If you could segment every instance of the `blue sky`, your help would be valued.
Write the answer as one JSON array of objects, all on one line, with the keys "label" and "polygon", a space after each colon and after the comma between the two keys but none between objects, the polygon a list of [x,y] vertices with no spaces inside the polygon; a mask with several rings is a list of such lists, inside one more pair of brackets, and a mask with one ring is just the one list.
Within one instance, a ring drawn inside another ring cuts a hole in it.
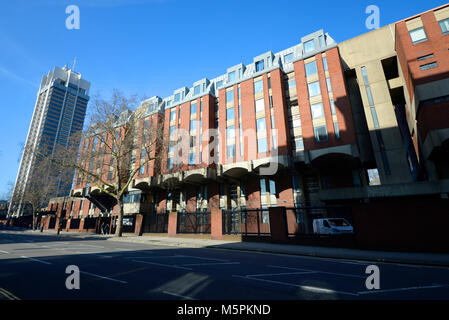
[{"label": "blue sky", "polygon": [[[369,5],[377,5],[380,9],[380,26],[385,25],[446,3],[432,0],[420,1],[383,1],[378,0],[364,1],[267,1],[219,0],[199,1],[151,0],[13,0],[0,3],[0,199],[6,190],[8,182],[14,182],[19,164],[20,144],[25,141],[41,77],[56,65],[61,67],[77,58],[76,70],[91,83],[91,94],[99,92],[106,97],[115,87],[127,93],[151,96],[157,95],[164,97],[172,94],[173,90],[183,86],[190,86],[202,77],[213,78],[226,72],[226,68],[242,62],[251,63],[253,57],[270,50],[276,52],[297,44],[303,36],[322,28],[339,42],[367,32],[365,8]],[[80,8],[80,30],[68,30],[65,26],[66,15],[65,8],[72,3]]]}]

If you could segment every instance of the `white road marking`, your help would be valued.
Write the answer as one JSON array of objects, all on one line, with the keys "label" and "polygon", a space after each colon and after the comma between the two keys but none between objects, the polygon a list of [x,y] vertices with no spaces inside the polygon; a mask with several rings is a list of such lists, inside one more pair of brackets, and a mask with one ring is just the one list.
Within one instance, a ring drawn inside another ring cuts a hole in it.
[{"label": "white road marking", "polygon": [[199,259],[206,260],[216,261],[229,262],[229,260],[225,259],[208,258],[200,257],[196,256],[184,255],[176,255],[179,257],[186,257]]},{"label": "white road marking", "polygon": [[9,252],[1,250],[0,251],[2,253],[9,254]]},{"label": "white road marking", "polygon": [[234,275],[232,276],[235,277],[251,280],[277,284],[288,286],[297,287],[304,290],[316,292],[331,293],[337,293],[354,296],[358,296],[358,294],[342,291],[338,291],[325,288],[314,287],[308,286],[304,286],[296,284],[284,282],[255,278],[248,277],[244,276]]},{"label": "white road marking", "polygon": [[195,300],[195,299],[191,297],[185,296],[178,294],[166,291],[162,291],[163,293],[174,296],[179,297],[190,300]]},{"label": "white road marking", "polygon": [[389,292],[406,291],[410,290],[429,289],[445,287],[443,285],[435,284],[431,286],[423,286],[407,287],[403,288],[385,289],[379,289],[377,290],[363,291],[357,293],[361,294],[371,294]]},{"label": "white road marking", "polygon": [[309,274],[318,273],[314,271],[305,271],[303,272],[292,272],[276,273],[262,274],[258,274],[244,275],[247,277],[257,277],[270,276],[287,275],[294,275]]},{"label": "white road marking", "polygon": [[53,264],[52,263],[45,261],[37,259],[31,258],[32,257],[20,256],[23,258],[38,262],[43,263],[49,265]]},{"label": "white road marking", "polygon": [[136,257],[124,257],[124,259],[147,259],[164,258],[179,258],[183,256],[173,255],[171,256],[152,256]]},{"label": "white road marking", "polygon": [[355,275],[351,274],[338,273],[323,271],[317,270],[305,269],[286,267],[269,265],[269,267],[279,268],[293,270],[308,271],[312,271],[318,273],[328,274],[341,276],[359,278],[366,278],[366,276]]},{"label": "white road marking", "polygon": [[240,262],[213,262],[209,263],[203,263],[185,264],[181,264],[181,266],[198,266],[215,265],[231,265],[240,264]]},{"label": "white road marking", "polygon": [[131,260],[134,262],[142,263],[147,264],[161,266],[174,268],[187,270],[191,270],[193,269],[185,267],[174,265],[163,264],[157,263],[144,261],[136,260]]},{"label": "white road marking", "polygon": [[127,282],[125,281],[115,279],[103,276],[102,276],[95,274],[83,271],[80,271],[80,273],[103,279],[117,282],[125,284],[127,284]]}]

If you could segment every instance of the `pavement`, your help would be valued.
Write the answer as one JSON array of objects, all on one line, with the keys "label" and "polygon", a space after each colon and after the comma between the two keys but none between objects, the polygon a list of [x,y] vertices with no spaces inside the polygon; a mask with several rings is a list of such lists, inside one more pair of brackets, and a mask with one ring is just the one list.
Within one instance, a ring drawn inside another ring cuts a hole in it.
[{"label": "pavement", "polygon": [[[208,248],[230,250],[251,251],[280,254],[351,260],[390,263],[418,265],[439,266],[449,267],[449,254],[431,253],[401,252],[395,252],[353,249],[295,245],[257,242],[248,242],[221,240],[202,239],[186,237],[148,236],[147,235],[139,236],[126,234],[119,238],[112,235],[100,235],[88,233],[61,232],[61,236],[90,237],[97,237],[110,241],[116,241],[136,243],[152,245],[159,245],[184,248]],[[43,234],[55,235],[56,231],[46,230]],[[26,230],[25,233],[36,233],[37,231]]]}]

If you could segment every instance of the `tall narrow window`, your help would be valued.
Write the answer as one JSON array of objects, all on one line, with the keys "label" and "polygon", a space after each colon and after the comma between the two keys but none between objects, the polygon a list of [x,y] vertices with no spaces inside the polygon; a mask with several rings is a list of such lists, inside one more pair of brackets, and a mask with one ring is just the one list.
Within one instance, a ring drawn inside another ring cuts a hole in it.
[{"label": "tall narrow window", "polygon": [[261,61],[257,61],[256,64],[256,72],[259,72],[264,70],[264,60],[259,60]]},{"label": "tall narrow window", "polygon": [[307,78],[308,77],[317,74],[317,66],[316,61],[311,61],[313,62],[307,63],[305,65],[305,69]]},{"label": "tall narrow window", "polygon": [[323,57],[323,66],[325,71],[329,71],[328,70],[327,58],[325,57]]},{"label": "tall narrow window", "polygon": [[263,81],[261,80],[257,81],[255,81],[254,84],[254,91],[256,94],[262,92],[263,92]]}]

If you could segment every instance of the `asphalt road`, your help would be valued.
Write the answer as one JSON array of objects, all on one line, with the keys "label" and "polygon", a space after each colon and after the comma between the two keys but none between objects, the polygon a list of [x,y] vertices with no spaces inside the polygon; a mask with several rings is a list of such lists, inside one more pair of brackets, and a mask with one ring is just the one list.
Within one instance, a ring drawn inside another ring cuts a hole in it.
[{"label": "asphalt road", "polygon": [[[365,272],[369,262],[353,261],[204,248],[184,248],[111,241],[90,237],[55,236],[24,233],[6,233],[0,231],[0,300],[63,299],[186,299],[190,300],[241,299],[401,299],[449,299],[449,268],[377,263],[372,263],[380,268],[380,289],[368,290],[364,282],[368,276]],[[76,265],[80,271],[80,289],[66,289],[66,268],[70,265]]]}]

